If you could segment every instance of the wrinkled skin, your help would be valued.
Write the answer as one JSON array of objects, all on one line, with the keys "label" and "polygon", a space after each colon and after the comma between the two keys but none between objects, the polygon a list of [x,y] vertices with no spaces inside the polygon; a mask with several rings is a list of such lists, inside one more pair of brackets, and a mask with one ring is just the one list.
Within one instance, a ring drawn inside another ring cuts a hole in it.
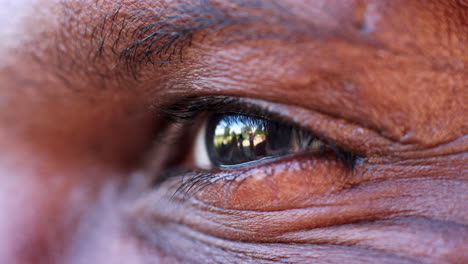
[{"label": "wrinkled skin", "polygon": [[[219,41],[227,35],[208,31],[194,34],[191,45],[183,50],[182,60],[162,65],[120,59],[117,55],[129,45],[132,25],[119,36],[119,25],[137,10],[159,10],[155,17],[167,16],[161,8],[176,1],[4,0],[0,2],[0,54],[0,263],[18,264],[41,263],[269,263],[468,263],[468,71],[468,4],[462,0],[432,1],[309,1],[289,0],[280,2],[293,16],[266,8],[247,8],[248,17],[263,18],[218,29],[277,33],[283,37],[249,37],[234,41]],[[156,106],[171,103],[180,96],[225,95],[259,99],[274,111],[291,116],[295,122],[329,137],[363,157],[351,174],[337,162],[298,156],[287,158],[242,171],[244,181],[234,183],[238,188],[226,189],[222,183],[211,185],[188,199],[171,199],[176,187],[174,178],[155,185],[160,171],[165,168],[164,156],[173,151],[170,146],[154,147],[155,135],[165,128]],[[134,24],[151,21],[144,11]],[[220,0],[211,3],[220,8],[233,2]]]}]

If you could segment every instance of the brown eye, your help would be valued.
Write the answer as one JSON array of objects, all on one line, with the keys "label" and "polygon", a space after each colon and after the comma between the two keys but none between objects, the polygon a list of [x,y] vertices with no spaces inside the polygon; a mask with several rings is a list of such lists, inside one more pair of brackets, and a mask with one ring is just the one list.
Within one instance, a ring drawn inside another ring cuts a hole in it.
[{"label": "brown eye", "polygon": [[277,112],[275,108],[267,107],[270,103],[232,98],[208,98],[191,99],[166,110],[172,125],[169,131],[177,150],[160,177],[161,186],[166,182],[172,192],[171,196],[183,200],[189,196],[215,206],[243,210],[274,210],[304,206],[312,195],[323,194],[330,190],[342,188],[351,179],[358,159],[356,155],[334,144],[331,138],[314,133],[311,126],[303,127],[288,115]]},{"label": "brown eye", "polygon": [[234,113],[225,113],[221,114],[214,114],[209,117],[204,128],[198,133],[203,133],[197,137],[201,140],[195,146],[195,160],[196,165],[202,168],[209,168],[213,166],[222,167],[226,167],[241,166],[294,153],[301,152],[323,150],[326,146],[320,139],[311,133],[287,124],[254,116]]},{"label": "brown eye", "polygon": [[218,166],[241,165],[241,164],[251,162],[283,155],[290,153],[291,137],[292,128],[290,126],[282,125],[263,119],[251,117],[243,115],[231,115],[216,115],[210,118],[207,128],[206,136],[207,150],[211,161]]}]

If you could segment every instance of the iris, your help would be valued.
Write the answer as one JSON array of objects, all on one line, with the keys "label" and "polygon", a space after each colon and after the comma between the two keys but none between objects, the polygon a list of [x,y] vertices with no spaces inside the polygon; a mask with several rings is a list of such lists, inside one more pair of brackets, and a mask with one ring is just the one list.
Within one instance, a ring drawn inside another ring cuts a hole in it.
[{"label": "iris", "polygon": [[295,129],[291,126],[262,118],[258,117],[239,114],[215,114],[209,119],[206,132],[206,148],[210,159],[213,164],[217,166],[230,166],[241,165],[262,160],[290,154],[293,150]]}]

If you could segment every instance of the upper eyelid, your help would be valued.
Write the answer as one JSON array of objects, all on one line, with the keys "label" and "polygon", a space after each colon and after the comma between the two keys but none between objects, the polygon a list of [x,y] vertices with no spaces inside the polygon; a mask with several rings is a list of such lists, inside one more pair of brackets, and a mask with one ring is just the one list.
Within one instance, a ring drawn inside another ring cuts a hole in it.
[{"label": "upper eyelid", "polygon": [[207,110],[211,108],[218,108],[222,104],[234,101],[231,97],[219,96],[212,96],[194,97],[190,97],[186,97],[170,103],[164,105],[156,106],[156,111],[160,113],[162,117],[172,121],[179,121],[189,119],[194,117],[198,113]]},{"label": "upper eyelid", "polygon": [[191,121],[199,114],[203,112],[215,112],[223,114],[233,114],[246,115],[267,120],[280,122],[289,125],[307,129],[300,124],[295,122],[286,115],[271,112],[266,108],[244,98],[224,96],[205,96],[203,97],[190,97],[182,99],[166,106],[162,106],[156,109],[163,115],[163,117],[175,123],[182,123],[185,121]]},{"label": "upper eyelid", "polygon": [[217,112],[217,113],[246,115],[271,121],[279,122],[283,124],[299,128],[314,134],[325,141],[334,141],[325,135],[327,133],[318,133],[313,129],[293,119],[290,115],[277,111],[273,111],[264,104],[271,105],[274,103],[254,99],[226,96],[207,96],[195,97],[191,96],[184,98],[163,106],[156,107],[156,110],[161,114],[163,118],[173,123],[177,123],[181,124],[187,122],[192,122],[199,114],[209,112]]}]

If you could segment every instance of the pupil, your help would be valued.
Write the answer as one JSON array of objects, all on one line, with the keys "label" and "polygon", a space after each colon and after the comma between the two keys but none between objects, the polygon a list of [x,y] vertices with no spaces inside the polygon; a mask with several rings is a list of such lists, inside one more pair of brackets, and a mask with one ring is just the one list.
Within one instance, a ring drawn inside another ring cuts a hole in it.
[{"label": "pupil", "polygon": [[212,163],[218,166],[232,166],[288,154],[290,152],[292,128],[292,126],[282,125],[272,121],[240,114],[226,114],[220,115],[218,114],[211,117],[208,123],[207,132],[207,150]]}]

